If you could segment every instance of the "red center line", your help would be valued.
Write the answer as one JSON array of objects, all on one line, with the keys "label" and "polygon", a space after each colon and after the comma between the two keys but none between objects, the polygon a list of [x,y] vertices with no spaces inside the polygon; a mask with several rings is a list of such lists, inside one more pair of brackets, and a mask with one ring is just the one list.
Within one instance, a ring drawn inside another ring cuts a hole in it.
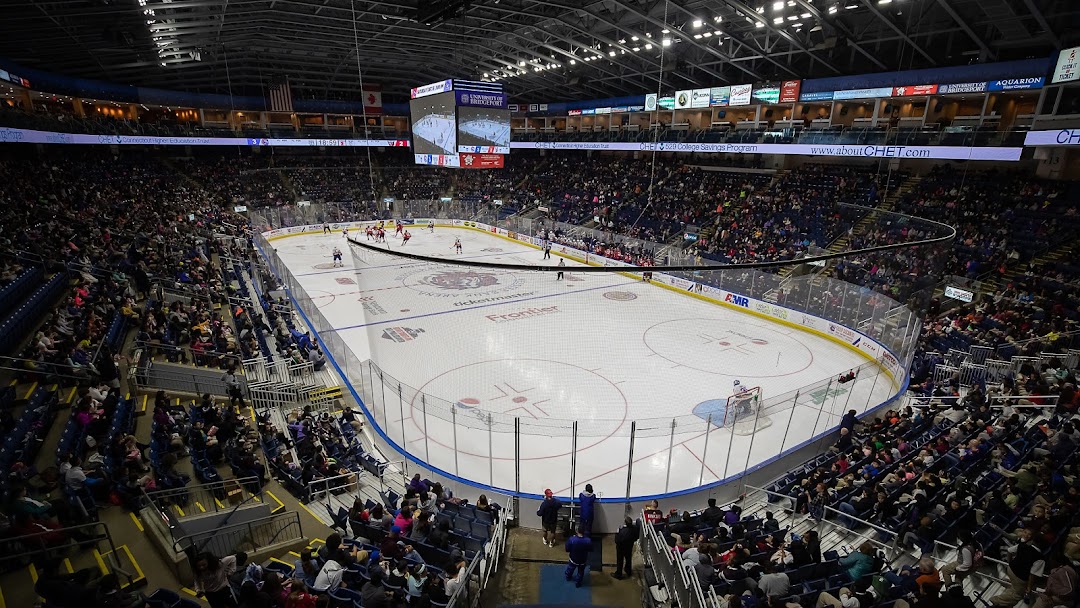
[{"label": "red center line", "polygon": [[687,446],[681,446],[694,456],[699,462],[703,464],[705,469],[718,480],[720,479],[720,476],[715,473],[696,453]]}]

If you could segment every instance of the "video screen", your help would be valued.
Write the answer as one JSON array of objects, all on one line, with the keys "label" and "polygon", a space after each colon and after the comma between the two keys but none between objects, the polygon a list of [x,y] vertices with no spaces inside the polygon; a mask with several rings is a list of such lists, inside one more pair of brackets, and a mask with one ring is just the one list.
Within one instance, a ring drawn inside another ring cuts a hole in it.
[{"label": "video screen", "polygon": [[510,154],[510,136],[511,130],[510,111],[506,109],[458,106],[458,153],[469,153]]},{"label": "video screen", "polygon": [[457,143],[455,121],[455,96],[453,91],[410,100],[410,109],[412,122],[413,148],[414,154],[435,155],[457,155]]}]

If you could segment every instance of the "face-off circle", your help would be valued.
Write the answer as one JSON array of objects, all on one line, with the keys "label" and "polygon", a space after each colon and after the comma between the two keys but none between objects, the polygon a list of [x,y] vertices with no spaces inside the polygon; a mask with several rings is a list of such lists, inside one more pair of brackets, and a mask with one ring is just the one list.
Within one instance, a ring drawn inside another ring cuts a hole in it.
[{"label": "face-off circle", "polygon": [[749,319],[730,320],[718,319],[680,319],[660,323],[647,329],[643,337],[646,347],[655,354],[675,364],[698,371],[740,378],[764,378],[796,374],[809,368],[813,361],[813,353],[797,338]]},{"label": "face-off circle", "polygon": [[[569,438],[573,434],[569,421],[577,420],[579,424],[579,451],[597,445],[618,431],[627,420],[628,402],[621,390],[610,380],[596,372],[569,363],[537,359],[512,359],[473,363],[449,370],[435,377],[419,388],[410,404],[410,416],[417,429],[424,429],[424,407],[428,407],[427,426],[428,440],[447,447],[453,446],[449,417],[453,415],[459,427],[468,427],[486,435],[489,423],[496,431],[512,430],[515,417],[520,419],[524,435],[536,435],[541,431],[549,437]],[[568,445],[563,441],[530,441],[527,461],[564,456]],[[458,452],[487,458],[487,452],[481,447],[473,448],[463,440],[459,430]],[[451,404],[436,406],[429,402],[421,404],[420,393]],[[602,413],[603,417],[590,418],[590,412]],[[565,424],[567,428],[554,428],[554,424]],[[499,461],[513,458],[494,456]]]},{"label": "face-off circle", "polygon": [[603,297],[610,300],[617,301],[629,301],[637,299],[637,295],[631,292],[619,291],[614,291],[610,292],[604,292]]}]

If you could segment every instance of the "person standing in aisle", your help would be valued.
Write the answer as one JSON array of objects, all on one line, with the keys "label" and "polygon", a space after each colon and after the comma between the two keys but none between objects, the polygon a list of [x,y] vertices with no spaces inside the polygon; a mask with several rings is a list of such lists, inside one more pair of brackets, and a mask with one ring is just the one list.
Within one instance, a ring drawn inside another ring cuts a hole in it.
[{"label": "person standing in aisle", "polygon": [[[567,539],[565,547],[568,554],[568,561],[565,573],[565,577],[567,581],[574,580],[576,587],[581,587],[588,561],[588,557],[592,547],[592,540],[584,535],[584,530],[579,526],[576,530],[576,534]],[[576,570],[576,577],[573,576]]]},{"label": "person standing in aisle", "polygon": [[623,526],[618,530],[615,536],[616,558],[616,564],[614,576],[615,579],[629,578],[632,576],[632,562],[633,548],[640,535],[640,527],[629,516],[625,517]]},{"label": "person standing in aisle", "polygon": [[235,368],[229,368],[227,372],[223,375],[222,380],[225,384],[226,388],[231,400],[231,405],[238,405],[242,408],[245,406],[241,384],[235,373]]},{"label": "person standing in aisle", "polygon": [[547,547],[555,547],[554,543],[557,527],[559,511],[562,507],[562,502],[557,498],[553,496],[553,491],[547,488],[544,492],[544,499],[537,511],[537,515],[541,517],[544,534],[544,542]]},{"label": "person standing in aisle", "polygon": [[591,484],[586,484],[584,491],[580,493],[578,499],[580,511],[580,526],[583,528],[585,535],[591,537],[591,532],[595,514],[594,507],[597,497],[593,492],[593,488]]},{"label": "person standing in aisle", "polygon": [[562,269],[565,265],[565,259],[560,258],[559,262],[557,266],[560,268],[557,273],[557,281],[564,279],[564,272]]}]

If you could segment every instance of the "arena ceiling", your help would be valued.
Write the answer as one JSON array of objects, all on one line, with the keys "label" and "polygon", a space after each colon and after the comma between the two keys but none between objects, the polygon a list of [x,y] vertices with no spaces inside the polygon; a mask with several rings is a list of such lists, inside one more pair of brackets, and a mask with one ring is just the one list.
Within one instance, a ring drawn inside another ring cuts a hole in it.
[{"label": "arena ceiling", "polygon": [[1080,2],[1071,0],[198,0],[6,0],[0,4],[4,33],[0,38],[0,55],[30,67],[120,83],[203,92],[263,95],[272,81],[288,76],[295,97],[356,99],[359,81],[382,84],[386,100],[405,100],[409,87],[451,77],[500,80],[517,99],[547,101],[600,98],[726,84],[864,73],[1044,56],[1074,41],[1080,15]]}]

